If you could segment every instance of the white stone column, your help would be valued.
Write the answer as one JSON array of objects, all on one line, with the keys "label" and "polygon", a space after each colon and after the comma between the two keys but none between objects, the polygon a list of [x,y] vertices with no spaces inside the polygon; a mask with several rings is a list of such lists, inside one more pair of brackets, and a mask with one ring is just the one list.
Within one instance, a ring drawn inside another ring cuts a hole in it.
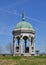
[{"label": "white stone column", "polygon": [[23,53],[25,53],[25,42],[24,40],[23,49]]},{"label": "white stone column", "polygon": [[35,42],[34,44],[34,55],[35,53]]},{"label": "white stone column", "polygon": [[22,36],[20,39],[20,54],[23,54],[23,50],[22,41]]},{"label": "white stone column", "polygon": [[35,40],[36,39],[33,39],[33,43],[34,49],[34,55],[35,53],[35,42],[34,44]]},{"label": "white stone column", "polygon": [[19,46],[19,55],[21,51],[21,41],[20,39]]},{"label": "white stone column", "polygon": [[[34,54],[35,54],[35,48],[34,39],[33,37],[31,48],[33,52],[31,53]],[[32,48],[33,46],[33,50]]]},{"label": "white stone column", "polygon": [[16,37],[13,37],[13,56],[15,56],[16,50]]},{"label": "white stone column", "polygon": [[31,55],[31,36],[29,39],[29,52]]}]

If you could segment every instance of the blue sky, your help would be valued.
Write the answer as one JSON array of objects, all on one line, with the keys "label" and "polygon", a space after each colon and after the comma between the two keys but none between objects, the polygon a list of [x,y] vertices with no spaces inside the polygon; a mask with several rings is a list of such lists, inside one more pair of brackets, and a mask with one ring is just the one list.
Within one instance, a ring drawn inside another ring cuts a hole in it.
[{"label": "blue sky", "polygon": [[5,49],[5,45],[9,43],[10,42],[12,42],[12,31],[15,27],[17,23],[21,21],[22,19],[20,15],[22,14],[22,11],[24,11],[26,20],[27,22],[31,23],[36,32],[35,37],[35,43],[36,49],[40,50],[40,52],[42,52],[46,51],[45,48],[46,50],[46,0],[0,0],[0,46],[4,47]]}]

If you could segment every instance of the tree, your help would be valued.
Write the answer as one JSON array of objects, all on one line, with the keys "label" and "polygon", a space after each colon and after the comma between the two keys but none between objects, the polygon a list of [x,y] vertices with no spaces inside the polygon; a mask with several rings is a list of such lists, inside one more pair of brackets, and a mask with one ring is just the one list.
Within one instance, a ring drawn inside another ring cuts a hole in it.
[{"label": "tree", "polygon": [[9,53],[10,51],[10,54],[13,54],[13,43],[9,43],[6,45],[6,49]]}]

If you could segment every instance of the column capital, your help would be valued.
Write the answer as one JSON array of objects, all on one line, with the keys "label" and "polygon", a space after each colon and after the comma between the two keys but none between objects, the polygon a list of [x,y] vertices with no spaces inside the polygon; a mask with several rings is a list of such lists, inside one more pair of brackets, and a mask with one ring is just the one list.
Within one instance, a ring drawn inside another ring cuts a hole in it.
[{"label": "column capital", "polygon": [[21,34],[20,39],[20,40],[24,38],[23,37]]},{"label": "column capital", "polygon": [[29,41],[31,42],[31,37],[29,37]]}]

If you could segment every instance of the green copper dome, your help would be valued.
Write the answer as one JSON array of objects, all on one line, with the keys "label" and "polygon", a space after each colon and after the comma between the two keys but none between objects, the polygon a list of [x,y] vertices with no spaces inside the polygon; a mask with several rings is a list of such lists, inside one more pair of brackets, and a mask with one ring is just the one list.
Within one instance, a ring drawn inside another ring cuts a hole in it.
[{"label": "green copper dome", "polygon": [[25,21],[24,13],[22,13],[22,21],[20,22],[16,25],[16,29],[21,28],[29,28],[33,29],[32,25],[29,23]]},{"label": "green copper dome", "polygon": [[23,22],[19,22],[16,26],[16,28],[33,28],[31,24],[25,21],[21,21]]}]

